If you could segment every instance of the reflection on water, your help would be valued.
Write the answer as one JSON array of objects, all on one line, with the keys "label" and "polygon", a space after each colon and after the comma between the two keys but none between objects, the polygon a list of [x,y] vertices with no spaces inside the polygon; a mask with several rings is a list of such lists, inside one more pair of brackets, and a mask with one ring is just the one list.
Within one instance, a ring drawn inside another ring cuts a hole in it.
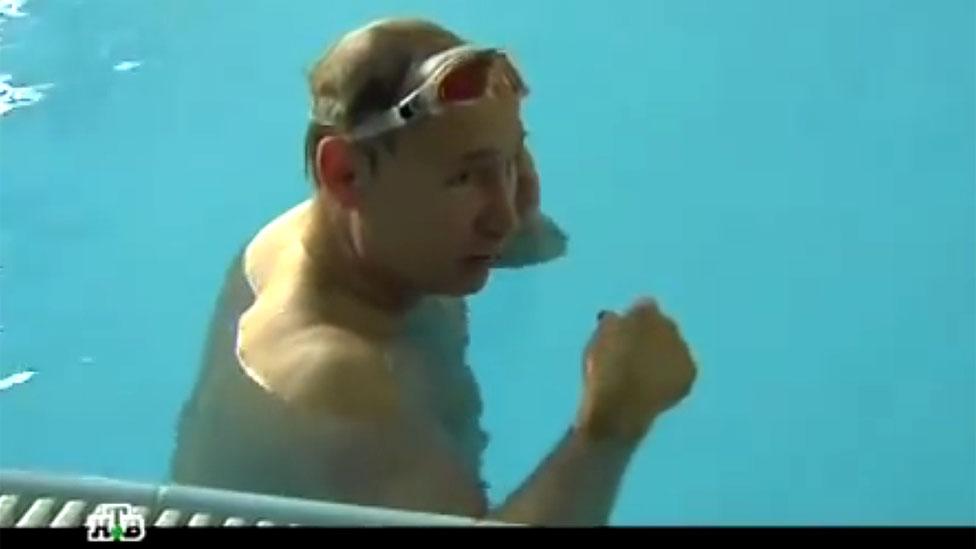
[{"label": "reflection on water", "polygon": [[[7,114],[15,109],[33,105],[45,97],[44,91],[50,88],[54,85],[49,83],[31,85],[14,83],[13,74],[0,73],[0,116]],[[0,0],[0,50],[12,47],[4,42],[3,31],[11,18],[25,18],[29,14],[22,9],[28,0]]]},{"label": "reflection on water", "polygon": [[0,391],[8,389],[12,387],[26,382],[32,378],[36,373],[36,372],[29,370],[18,372],[0,379]]},{"label": "reflection on water", "polygon": [[27,2],[27,0],[0,0],[0,24],[7,18],[23,17],[28,14],[21,9]]},{"label": "reflection on water", "polygon": [[12,83],[14,77],[10,74],[0,74],[0,116],[7,114],[15,109],[30,106],[42,100],[45,96],[45,91],[53,87],[53,84],[49,83],[30,85],[17,85]]}]

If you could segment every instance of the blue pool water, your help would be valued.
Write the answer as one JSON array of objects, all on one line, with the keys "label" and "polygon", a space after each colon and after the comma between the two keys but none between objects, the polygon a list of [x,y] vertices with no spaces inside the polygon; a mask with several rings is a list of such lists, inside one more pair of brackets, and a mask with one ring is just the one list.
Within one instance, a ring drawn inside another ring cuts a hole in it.
[{"label": "blue pool water", "polygon": [[2,0],[0,68],[4,113],[0,119],[1,378],[20,382],[0,391],[0,466],[161,480],[174,439],[174,419],[194,377],[210,307],[228,259],[260,224],[307,195],[300,152],[306,109],[304,70],[339,34],[379,16],[420,14],[474,39],[513,49],[533,89],[524,114],[542,176],[544,208],[570,232],[569,256],[530,271],[500,272],[472,302],[472,360],[486,400],[485,424],[492,436],[484,470],[495,502],[516,488],[557,441],[573,415],[580,388],[579,357],[600,308],[622,308],[638,295],[653,295],[679,324],[700,363],[700,378],[690,398],[664,417],[638,453],[626,477],[613,524],[976,524],[976,242],[974,180],[974,3],[968,0],[672,1],[327,2],[301,1]]}]

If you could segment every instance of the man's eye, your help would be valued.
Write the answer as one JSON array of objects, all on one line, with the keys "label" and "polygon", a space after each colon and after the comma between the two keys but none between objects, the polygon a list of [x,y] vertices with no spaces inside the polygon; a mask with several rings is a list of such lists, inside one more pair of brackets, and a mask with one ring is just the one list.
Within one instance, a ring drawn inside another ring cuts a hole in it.
[{"label": "man's eye", "polygon": [[470,182],[472,178],[472,173],[469,169],[459,173],[452,177],[448,181],[448,186],[455,186],[464,185]]}]

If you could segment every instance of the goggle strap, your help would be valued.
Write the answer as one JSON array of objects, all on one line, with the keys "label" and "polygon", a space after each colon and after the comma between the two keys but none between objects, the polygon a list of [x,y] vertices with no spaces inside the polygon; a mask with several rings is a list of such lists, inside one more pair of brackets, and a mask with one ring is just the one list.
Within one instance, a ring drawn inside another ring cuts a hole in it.
[{"label": "goggle strap", "polygon": [[[350,137],[357,139],[369,138],[377,134],[404,126],[420,112],[435,114],[438,110],[436,95],[439,83],[445,76],[444,72],[468,61],[473,57],[492,56],[502,56],[502,75],[510,86],[522,96],[527,95],[528,89],[514,65],[508,53],[494,48],[476,48],[472,46],[463,46],[437,54],[423,62],[417,70],[421,72],[431,71],[421,84],[392,108],[369,117],[350,133]],[[334,104],[325,98],[316,98],[312,115],[314,121],[322,125],[334,126]],[[434,90],[435,99],[432,104],[428,104],[427,97]],[[490,85],[485,93],[492,93]]]}]

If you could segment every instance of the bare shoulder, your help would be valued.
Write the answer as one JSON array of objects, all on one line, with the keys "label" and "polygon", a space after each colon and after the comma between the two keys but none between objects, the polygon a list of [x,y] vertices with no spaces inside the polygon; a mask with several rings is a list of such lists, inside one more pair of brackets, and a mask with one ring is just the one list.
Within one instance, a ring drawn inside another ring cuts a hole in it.
[{"label": "bare shoulder", "polygon": [[387,353],[383,343],[371,340],[349,331],[322,324],[283,329],[269,338],[261,337],[243,338],[239,354],[246,367],[259,375],[266,388],[297,408],[318,412],[325,412],[349,418],[380,419],[392,414],[397,404],[396,384],[387,365]]},{"label": "bare shoulder", "polygon": [[295,380],[299,385],[290,393],[295,403],[304,407],[327,410],[341,415],[378,418],[392,412],[396,404],[396,386],[389,365],[385,344],[348,331],[324,325],[305,328],[294,335],[293,344],[295,348],[305,349],[303,356],[296,357],[292,366],[297,374]]},{"label": "bare shoulder", "polygon": [[291,208],[275,218],[267,224],[251,239],[246,248],[244,255],[243,267],[247,278],[256,292],[260,291],[266,284],[280,261],[282,251],[290,249],[301,230],[309,209],[310,203],[306,201]]}]

